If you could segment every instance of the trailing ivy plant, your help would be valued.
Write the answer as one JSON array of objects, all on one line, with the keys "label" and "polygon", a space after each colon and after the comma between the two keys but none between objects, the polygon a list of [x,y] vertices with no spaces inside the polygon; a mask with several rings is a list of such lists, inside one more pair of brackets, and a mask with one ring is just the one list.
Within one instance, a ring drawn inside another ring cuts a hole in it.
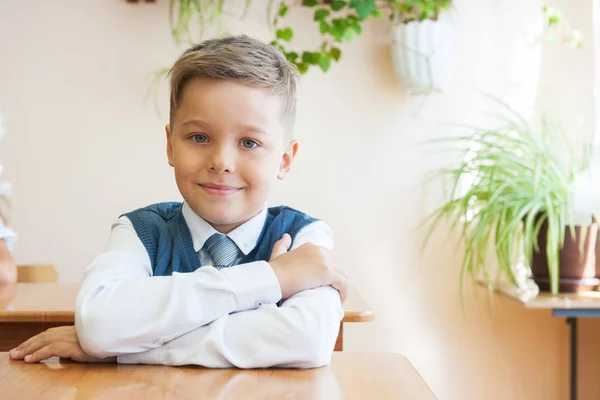
[{"label": "trailing ivy plant", "polygon": [[[440,14],[452,6],[452,0],[269,0],[267,4],[267,13],[274,27],[274,38],[270,43],[281,50],[289,61],[295,64],[303,75],[312,66],[318,67],[326,73],[334,62],[340,61],[343,44],[351,41],[362,34],[365,22],[371,19],[385,16],[393,23],[401,23],[420,22],[426,20],[437,20]],[[169,18],[172,36],[178,44],[192,44],[197,42],[203,37],[205,25],[215,24],[220,32],[227,32],[222,25],[222,16],[230,12],[226,9],[226,5],[232,5],[224,0],[170,0],[169,9]],[[323,40],[318,48],[307,50],[296,50],[289,48],[296,32],[293,27],[286,23],[286,17],[291,9],[297,7],[313,9],[313,20]],[[543,7],[543,11],[549,31],[549,40],[554,41],[561,40],[571,46],[577,48],[581,47],[583,39],[580,32],[570,28],[565,21],[562,11],[553,7]],[[243,18],[252,4],[252,0],[244,0],[244,7],[239,17]],[[198,31],[193,33],[193,27],[197,27]]]},{"label": "trailing ivy plant", "polygon": [[295,64],[302,75],[312,66],[318,66],[322,71],[327,72],[333,63],[340,60],[342,53],[340,46],[344,43],[351,41],[362,34],[364,23],[371,18],[380,18],[386,15],[392,21],[400,23],[407,23],[415,21],[423,21],[427,19],[436,20],[441,12],[451,7],[452,0],[335,0],[331,1],[303,0],[300,5],[307,8],[314,8],[313,18],[323,39],[319,49],[301,51],[289,50],[288,46],[294,36],[294,28],[285,24],[285,18],[293,4],[281,0],[272,24],[276,27],[275,38],[270,44],[281,50],[289,61]]},{"label": "trailing ivy plant", "polygon": [[[269,0],[267,4],[267,13],[269,17],[273,16],[272,22],[275,29],[275,37],[270,44],[282,51],[287,59],[296,65],[300,73],[304,74],[312,66],[318,66],[324,73],[329,70],[333,62],[339,61],[342,54],[341,45],[354,39],[362,34],[364,23],[370,18],[380,18],[385,15],[392,21],[404,23],[429,19],[436,20],[440,13],[451,6],[453,0],[294,0]],[[172,36],[176,43],[190,45],[198,42],[203,37],[206,24],[216,24],[219,32],[226,31],[221,24],[223,15],[228,13],[225,0],[169,0],[169,18]],[[295,34],[293,27],[286,25],[285,18],[292,7],[302,7],[314,9],[313,19],[323,39],[319,49],[298,51],[287,49]],[[171,67],[165,67],[153,72],[153,81],[148,90],[147,97],[155,93],[160,83]],[[252,4],[252,0],[244,0],[244,8],[239,17],[243,18]],[[193,31],[193,26],[199,28],[196,35]]]},{"label": "trailing ivy plant", "polygon": [[[318,66],[325,72],[329,70],[332,63],[340,60],[342,54],[341,45],[354,39],[362,34],[364,23],[371,18],[380,18],[386,14],[391,21],[406,23],[429,19],[436,20],[441,12],[450,7],[453,0],[303,0],[299,2],[292,0],[268,0],[267,11],[269,16],[273,15],[272,10],[276,9],[272,21],[275,28],[275,37],[270,43],[281,50],[289,61],[295,64],[303,75],[312,66]],[[184,43],[191,44],[203,37],[205,25],[213,23],[217,25],[219,31],[223,31],[221,20],[226,11],[226,0],[170,0],[169,15],[172,36],[178,44]],[[285,18],[289,10],[294,7],[314,8],[313,20],[323,39],[319,49],[296,51],[287,48],[295,35],[294,28],[286,24]],[[244,9],[240,17],[245,16],[248,9],[252,5],[252,0],[244,0]],[[191,33],[191,26],[198,26],[198,34]]]}]

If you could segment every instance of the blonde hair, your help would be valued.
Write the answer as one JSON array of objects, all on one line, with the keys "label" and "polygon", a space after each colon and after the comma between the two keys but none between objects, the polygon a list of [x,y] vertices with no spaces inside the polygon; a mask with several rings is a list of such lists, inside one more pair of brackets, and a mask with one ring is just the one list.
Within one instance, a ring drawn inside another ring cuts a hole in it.
[{"label": "blonde hair", "polygon": [[215,79],[234,80],[249,85],[270,90],[273,94],[279,96],[282,102],[282,124],[287,134],[291,136],[296,116],[296,105],[297,87],[299,76],[296,66],[289,62],[280,51],[272,46],[244,35],[206,40],[184,52],[170,70],[170,124],[173,125],[174,116],[179,107],[183,90],[190,79],[197,77],[206,77]]}]

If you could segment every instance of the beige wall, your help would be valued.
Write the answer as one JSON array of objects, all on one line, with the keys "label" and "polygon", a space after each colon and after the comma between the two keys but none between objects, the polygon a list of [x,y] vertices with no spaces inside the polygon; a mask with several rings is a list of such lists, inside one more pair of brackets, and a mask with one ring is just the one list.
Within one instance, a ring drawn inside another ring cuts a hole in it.
[{"label": "beige wall", "polygon": [[[536,101],[548,107],[562,106],[568,120],[591,119],[591,47],[577,53],[549,49],[541,55],[525,45],[524,34],[539,28],[541,0],[458,0],[452,18],[455,36],[452,78],[443,94],[420,99],[405,96],[393,75],[386,33],[380,24],[370,25],[361,39],[344,48],[343,62],[326,75],[314,70],[304,78],[297,131],[302,146],[292,176],[278,187],[272,203],[287,203],[325,219],[334,229],[337,250],[353,280],[375,311],[376,322],[347,328],[347,349],[392,351],[406,354],[441,399],[564,399],[566,395],[566,326],[562,320],[552,318],[548,312],[529,312],[508,301],[497,298],[492,316],[484,292],[468,290],[462,307],[458,295],[459,253],[441,232],[423,254],[417,250],[423,233],[414,229],[439,198],[436,187],[421,187],[424,172],[442,162],[439,154],[426,153],[419,142],[453,133],[443,122],[483,122],[481,111],[490,108],[475,91],[484,91],[511,101]],[[63,282],[79,281],[86,265],[104,245],[112,222],[119,214],[148,203],[180,199],[164,153],[163,127],[166,120],[142,102],[148,83],[148,73],[171,62],[180,52],[169,39],[166,0],[153,4],[129,5],[123,0],[37,2],[0,2],[0,112],[6,116],[7,137],[0,146],[0,160],[5,166],[5,177],[14,184],[14,226],[21,238],[15,254],[19,263],[55,263]],[[263,22],[263,0],[257,0],[255,9],[243,24],[233,23],[233,30],[269,38]],[[569,7],[575,21],[589,30],[591,25],[590,0]],[[597,358],[586,357],[586,398],[597,398],[600,390],[591,383]],[[293,15],[299,29],[314,30],[308,14]],[[595,342],[596,327],[584,327],[589,342]],[[577,136],[589,134],[588,124],[578,129]],[[164,112],[167,104],[165,94],[158,102]],[[564,88],[573,96],[564,104]],[[553,64],[566,56],[562,69]],[[314,43],[315,37],[307,37],[304,44]],[[554,90],[547,82],[559,82]],[[536,63],[545,60],[541,70]]]}]

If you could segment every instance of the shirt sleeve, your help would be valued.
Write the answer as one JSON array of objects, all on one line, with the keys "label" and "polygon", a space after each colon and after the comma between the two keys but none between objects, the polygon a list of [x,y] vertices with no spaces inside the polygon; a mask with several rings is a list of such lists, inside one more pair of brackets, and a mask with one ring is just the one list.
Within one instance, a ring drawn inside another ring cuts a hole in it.
[{"label": "shirt sleeve", "polygon": [[96,357],[105,357],[146,351],[231,313],[254,309],[262,305],[277,303],[282,298],[278,280],[267,262],[254,262],[218,272],[215,268],[200,268],[191,273],[175,273],[171,276],[153,277],[150,258],[127,217],[121,217],[113,226],[106,250],[95,258],[86,270],[81,288],[76,300],[75,315],[75,325],[82,348],[89,354]]},{"label": "shirt sleeve", "polygon": [[[118,363],[129,364],[198,365],[216,368],[236,367],[241,368],[262,368],[273,367],[306,368],[323,366],[330,362],[342,319],[344,315],[339,293],[330,286],[326,286],[301,292],[289,298],[279,308],[274,304],[265,304],[253,310],[222,316],[210,324],[203,326],[170,341],[157,348],[142,353],[118,356]],[[308,242],[331,249],[334,243],[328,225],[320,221],[307,226],[297,235],[292,250]]]}]

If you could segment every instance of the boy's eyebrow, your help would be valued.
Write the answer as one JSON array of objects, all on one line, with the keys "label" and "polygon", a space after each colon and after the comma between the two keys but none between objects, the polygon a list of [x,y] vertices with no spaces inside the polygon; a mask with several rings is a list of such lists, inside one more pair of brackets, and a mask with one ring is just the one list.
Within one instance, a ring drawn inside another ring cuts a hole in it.
[{"label": "boy's eyebrow", "polygon": [[[243,131],[268,135],[267,131],[257,126],[248,124],[243,124],[241,127]],[[181,125],[184,126],[189,125],[193,125],[202,128],[210,127],[209,123],[203,120],[199,119],[191,119],[183,122]]]},{"label": "boy's eyebrow", "polygon": [[186,121],[185,121],[181,124],[184,125],[193,125],[201,127],[209,126],[211,124],[209,124],[205,121],[198,119],[191,119]]},{"label": "boy's eyebrow", "polygon": [[249,132],[265,134],[268,134],[268,132],[263,129],[253,125],[244,124],[242,127],[243,130]]}]

